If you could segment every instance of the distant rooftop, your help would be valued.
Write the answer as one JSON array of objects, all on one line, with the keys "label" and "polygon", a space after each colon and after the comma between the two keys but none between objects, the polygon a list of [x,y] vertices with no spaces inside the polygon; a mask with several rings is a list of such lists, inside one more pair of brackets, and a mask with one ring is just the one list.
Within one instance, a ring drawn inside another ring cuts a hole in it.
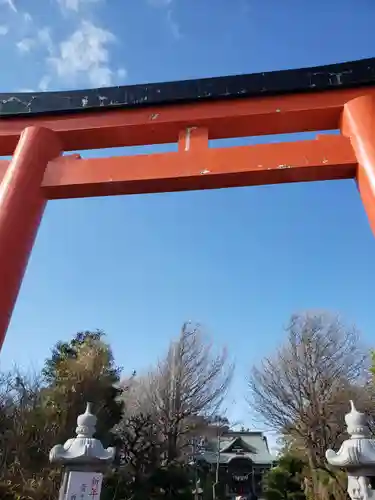
[{"label": "distant rooftop", "polygon": [[235,458],[248,458],[256,464],[262,464],[267,465],[273,463],[277,458],[270,453],[266,436],[262,432],[254,431],[231,431],[224,433],[220,438],[212,438],[208,439],[204,448],[200,454],[200,457],[209,463],[216,463],[218,452],[220,453],[220,463],[224,464],[229,462]]}]

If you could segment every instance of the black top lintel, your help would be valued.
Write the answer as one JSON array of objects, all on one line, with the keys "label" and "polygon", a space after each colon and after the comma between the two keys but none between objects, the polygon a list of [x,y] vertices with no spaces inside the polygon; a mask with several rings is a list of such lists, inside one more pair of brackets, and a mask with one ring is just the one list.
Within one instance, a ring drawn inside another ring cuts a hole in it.
[{"label": "black top lintel", "polygon": [[307,92],[317,92],[375,85],[375,57],[356,61],[313,67],[258,73],[170,82],[122,86],[94,89],[51,92],[9,93],[0,93],[0,118],[13,118],[22,116],[53,115],[64,113],[84,113],[94,110],[101,110],[135,108],[150,106],[181,104],[214,100],[236,99]]}]

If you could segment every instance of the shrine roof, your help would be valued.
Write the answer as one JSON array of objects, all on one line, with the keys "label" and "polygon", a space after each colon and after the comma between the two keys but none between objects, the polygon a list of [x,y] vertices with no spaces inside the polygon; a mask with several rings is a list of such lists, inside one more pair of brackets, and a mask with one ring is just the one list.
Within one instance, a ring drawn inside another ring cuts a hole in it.
[{"label": "shrine roof", "polygon": [[[232,431],[222,436],[219,441],[217,438],[209,440],[206,449],[200,453],[200,458],[210,463],[214,463],[217,459],[218,449],[220,445],[220,463],[224,464],[229,462],[235,458],[249,458],[256,464],[260,464],[265,465],[273,463],[276,459],[270,452],[266,437],[260,432],[251,431],[245,432],[237,432]],[[238,454],[238,450],[231,449],[236,446],[242,448],[242,452]]]},{"label": "shrine roof", "polygon": [[168,82],[132,85],[93,89],[22,93],[16,92],[0,93],[0,118],[10,118],[20,116],[52,115],[66,113],[85,113],[96,110],[125,109],[152,106],[163,106],[219,100],[238,99],[295,93],[327,91],[375,85],[375,57],[354,61],[304,68],[228,76]]}]

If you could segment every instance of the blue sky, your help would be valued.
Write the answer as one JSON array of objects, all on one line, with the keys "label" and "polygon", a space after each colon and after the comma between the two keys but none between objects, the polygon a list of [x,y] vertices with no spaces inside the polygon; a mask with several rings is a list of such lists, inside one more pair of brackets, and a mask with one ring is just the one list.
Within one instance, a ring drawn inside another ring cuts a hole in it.
[{"label": "blue sky", "polygon": [[[77,330],[100,328],[107,332],[118,362],[126,372],[146,367],[162,354],[185,320],[199,321],[219,346],[227,345],[238,367],[229,405],[229,416],[248,424],[250,419],[244,398],[246,390],[245,377],[249,367],[274,349],[283,338],[283,326],[292,312],[308,309],[327,309],[342,314],[349,323],[357,323],[365,341],[372,345],[375,322],[373,312],[373,279],[375,275],[375,243],[353,181],[344,181],[211,191],[49,202],[1,356],[2,367],[40,365],[57,339],[69,339]],[[45,90],[128,84],[274,70],[336,62],[373,56],[375,44],[375,3],[371,0],[337,0],[309,2],[298,0],[71,0],[0,0],[0,36],[2,68],[0,90]]]}]

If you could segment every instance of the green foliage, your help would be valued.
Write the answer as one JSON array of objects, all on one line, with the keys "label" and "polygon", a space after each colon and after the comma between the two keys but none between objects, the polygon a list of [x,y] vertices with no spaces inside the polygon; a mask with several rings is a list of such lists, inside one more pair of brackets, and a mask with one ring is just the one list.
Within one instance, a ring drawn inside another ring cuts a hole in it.
[{"label": "green foliage", "polygon": [[100,331],[90,332],[79,332],[70,342],[61,342],[56,345],[50,358],[46,360],[41,376],[38,380],[31,380],[18,373],[2,375],[0,379],[0,429],[2,440],[0,447],[2,451],[2,466],[0,470],[0,498],[12,500],[56,500],[60,479],[60,471],[52,467],[48,461],[49,450],[55,445],[64,442],[75,435],[77,416],[84,411],[86,402],[92,402],[98,419],[97,437],[106,445],[112,444],[116,441],[112,429],[121,421],[123,405],[118,396],[123,392],[119,389],[120,369],[116,367],[110,347],[104,340],[104,333]]},{"label": "green foliage", "polygon": [[302,475],[304,464],[301,460],[291,455],[285,455],[279,459],[278,465],[270,470],[266,475],[264,479],[264,496],[266,500],[306,500],[305,494],[302,487]]},{"label": "green foliage", "polygon": [[370,352],[371,362],[370,371],[374,378],[375,374],[375,350],[371,350]]},{"label": "green foliage", "polygon": [[176,464],[169,464],[166,466],[161,466],[155,467],[147,476],[130,476],[122,467],[112,471],[106,477],[101,496],[101,500],[124,500],[130,498],[133,500],[153,499],[158,500],[166,499],[175,500],[193,500],[193,485],[189,468]]},{"label": "green foliage", "polygon": [[[53,348],[51,357],[45,361],[45,365],[42,371],[43,376],[48,384],[53,384],[57,379],[62,378],[62,362],[67,360],[78,359],[81,348],[86,345],[90,345],[93,346],[103,344],[103,338],[106,336],[102,330],[97,330],[95,331],[88,331],[78,332],[70,342],[58,342],[54,348]],[[103,365],[103,373],[108,375],[115,380],[119,379],[121,369],[114,366],[114,360],[112,352],[107,344],[106,355],[107,357],[105,365]],[[69,374],[66,372],[66,378],[69,379]]]},{"label": "green foliage", "polygon": [[163,498],[181,500],[193,500],[193,485],[190,479],[190,473],[189,468],[176,464],[170,464],[166,467],[159,467],[152,476],[150,482],[152,486],[151,496],[156,499]]},{"label": "green foliage", "polygon": [[119,387],[121,369],[115,366],[112,352],[108,344],[104,343],[104,333],[100,331],[90,332],[91,331],[80,332],[68,343],[58,343],[53,350],[51,358],[46,360],[42,373],[48,388],[44,392],[44,401],[53,413],[55,422],[62,431],[59,436],[60,443],[71,437],[78,414],[82,413],[87,402],[92,402],[94,411],[98,419],[98,424],[96,437],[102,441],[104,445],[114,444],[114,438],[110,430],[121,421],[123,403],[118,399],[122,391]]},{"label": "green foliage", "polygon": [[162,443],[153,415],[137,413],[124,420],[123,397],[118,397],[128,389],[120,384],[120,370],[115,364],[111,348],[105,341],[105,334],[100,331],[77,333],[70,342],[60,342],[54,347],[51,357],[47,359],[39,379],[31,380],[19,373],[0,375],[0,430],[2,438],[0,464],[0,498],[6,500],[56,500],[61,479],[60,470],[52,467],[48,461],[49,450],[56,444],[61,443],[74,436],[77,416],[84,411],[86,402],[92,402],[98,419],[97,436],[105,446],[115,445],[119,453],[113,469],[106,474],[101,500],[136,500],[169,498],[179,500],[192,500],[192,486],[188,468],[174,463],[164,467],[161,460]]}]

